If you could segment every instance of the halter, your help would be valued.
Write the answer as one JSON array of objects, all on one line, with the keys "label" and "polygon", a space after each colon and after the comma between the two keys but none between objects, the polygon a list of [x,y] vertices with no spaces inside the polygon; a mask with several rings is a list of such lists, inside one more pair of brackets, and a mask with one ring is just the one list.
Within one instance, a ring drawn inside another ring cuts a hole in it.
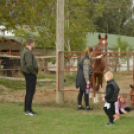
[{"label": "halter", "polygon": [[[97,49],[100,51],[103,49],[109,50],[108,49],[106,46],[103,46]],[[100,43],[99,45],[101,45]]]},{"label": "halter", "polygon": [[101,49],[105,49],[108,50],[108,48],[104,46],[102,47],[101,47],[97,50],[101,51]]}]

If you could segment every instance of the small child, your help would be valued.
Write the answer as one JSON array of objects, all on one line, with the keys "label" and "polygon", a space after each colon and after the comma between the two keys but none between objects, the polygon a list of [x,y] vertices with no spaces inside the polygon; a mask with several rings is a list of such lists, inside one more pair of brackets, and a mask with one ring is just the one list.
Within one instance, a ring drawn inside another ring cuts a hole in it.
[{"label": "small child", "polygon": [[127,107],[125,107],[125,106],[127,102],[127,94],[120,94],[118,97],[118,101],[115,102],[115,113],[114,118],[116,119],[120,119],[120,114],[125,114],[130,111],[131,111],[131,108]]},{"label": "small child", "polygon": [[102,98],[103,101],[107,100],[106,101],[106,102],[104,106],[104,110],[107,115],[109,119],[109,121],[106,125],[105,123],[105,126],[112,126],[114,125],[113,121],[114,119],[113,114],[114,116],[115,108],[114,103],[116,102],[118,97],[119,91],[120,90],[117,83],[114,81],[113,77],[113,73],[109,71],[108,72],[107,71],[105,75],[105,79],[107,82],[106,90],[106,94],[105,98]]}]

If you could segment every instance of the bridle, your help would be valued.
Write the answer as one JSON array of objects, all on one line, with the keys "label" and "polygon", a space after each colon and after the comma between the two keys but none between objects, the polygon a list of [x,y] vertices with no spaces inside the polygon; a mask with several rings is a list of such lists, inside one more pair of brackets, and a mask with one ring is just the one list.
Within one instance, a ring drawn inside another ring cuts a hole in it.
[{"label": "bridle", "polygon": [[[103,46],[97,49],[100,51],[103,49],[105,49],[107,52],[108,48],[105,46]],[[99,45],[101,45],[100,43]]]}]

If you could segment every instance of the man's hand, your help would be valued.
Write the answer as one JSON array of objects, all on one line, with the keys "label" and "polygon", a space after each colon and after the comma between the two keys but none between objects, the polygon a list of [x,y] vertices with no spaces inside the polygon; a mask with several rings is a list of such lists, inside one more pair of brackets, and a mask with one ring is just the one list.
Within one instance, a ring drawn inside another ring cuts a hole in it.
[{"label": "man's hand", "polygon": [[105,100],[104,96],[102,99],[103,103]]},{"label": "man's hand", "polygon": [[91,84],[90,83],[90,81],[87,81],[87,85]]}]

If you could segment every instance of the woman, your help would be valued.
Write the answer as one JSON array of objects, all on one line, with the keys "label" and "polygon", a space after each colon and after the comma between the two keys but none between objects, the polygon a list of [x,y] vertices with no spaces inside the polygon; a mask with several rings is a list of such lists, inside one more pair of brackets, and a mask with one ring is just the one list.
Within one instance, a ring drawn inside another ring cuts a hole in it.
[{"label": "woman", "polygon": [[90,57],[92,56],[93,48],[91,47],[87,47],[85,51],[84,52],[83,57],[79,65],[79,68],[77,72],[76,83],[76,88],[80,88],[80,90],[78,96],[78,105],[77,110],[83,109],[81,104],[82,100],[83,92],[85,95],[85,102],[86,106],[85,110],[92,110],[94,109],[90,108],[89,103],[89,93],[85,92],[87,84],[88,85],[90,85],[90,77],[93,73],[91,66],[92,67],[91,63],[92,65],[92,61],[94,61],[94,60],[102,58],[102,55],[95,57]]}]

